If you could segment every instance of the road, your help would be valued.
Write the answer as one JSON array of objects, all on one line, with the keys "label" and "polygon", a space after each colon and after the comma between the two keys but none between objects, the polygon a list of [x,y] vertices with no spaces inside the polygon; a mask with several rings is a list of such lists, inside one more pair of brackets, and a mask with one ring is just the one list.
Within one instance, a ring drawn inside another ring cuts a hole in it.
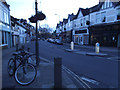
[{"label": "road", "polygon": [[[65,52],[67,51],[63,50],[71,47],[64,45],[58,45],[50,43],[46,41],[39,41],[39,55],[44,58],[48,59],[52,61],[54,60],[54,57],[61,57],[62,59],[62,64],[66,67],[68,68],[80,77],[83,76],[90,78],[93,80],[95,80],[103,83],[110,86],[111,87],[117,87],[118,85],[118,61],[106,59],[107,58],[102,58],[91,56],[82,55],[70,52]],[[26,46],[30,47],[30,51],[33,52],[35,51],[35,47],[34,47],[35,45],[33,41],[32,43]]]}]

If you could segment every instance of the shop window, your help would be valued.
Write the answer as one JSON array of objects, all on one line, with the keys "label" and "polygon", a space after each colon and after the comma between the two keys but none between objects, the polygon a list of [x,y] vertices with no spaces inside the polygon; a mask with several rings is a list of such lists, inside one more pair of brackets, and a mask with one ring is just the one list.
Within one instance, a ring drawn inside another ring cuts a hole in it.
[{"label": "shop window", "polygon": [[4,32],[2,32],[2,44],[5,44],[4,37]]},{"label": "shop window", "polygon": [[4,36],[5,40],[5,44],[7,44],[7,32],[5,32],[5,38]]},{"label": "shop window", "polygon": [[104,37],[104,41],[106,41],[106,37]]}]

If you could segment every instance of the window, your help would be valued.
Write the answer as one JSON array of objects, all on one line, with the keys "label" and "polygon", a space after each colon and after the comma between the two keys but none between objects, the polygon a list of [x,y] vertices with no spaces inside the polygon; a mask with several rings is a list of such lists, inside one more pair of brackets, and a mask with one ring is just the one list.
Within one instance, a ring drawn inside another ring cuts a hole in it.
[{"label": "window", "polygon": [[2,44],[5,44],[4,37],[4,35],[5,37],[4,32],[2,32]]},{"label": "window", "polygon": [[101,15],[101,21],[104,22],[105,22],[106,18],[105,19],[106,13],[107,12],[102,12]]},{"label": "window", "polygon": [[120,15],[120,8],[118,8],[117,10],[118,12],[119,17]]},{"label": "window", "polygon": [[7,20],[6,17],[6,12],[4,12],[4,20],[5,24]]},{"label": "window", "polygon": [[105,9],[105,2],[103,5],[103,9]]},{"label": "window", "polygon": [[100,13],[99,13],[97,14],[96,15],[96,23],[100,23],[101,19],[100,17]]},{"label": "window", "polygon": [[5,44],[7,44],[7,32],[5,32],[5,37],[4,35],[5,40]]},{"label": "window", "polygon": [[102,4],[102,9],[104,9],[103,5]]},{"label": "window", "polygon": [[110,2],[108,1],[106,6],[108,7],[106,8],[109,8],[109,4]]},{"label": "window", "polygon": [[85,17],[83,20],[83,26],[85,26]]},{"label": "window", "polygon": [[109,7],[112,7],[112,2],[109,2]]},{"label": "window", "polygon": [[4,20],[3,19],[3,12],[1,8],[0,9],[0,21]]},{"label": "window", "polygon": [[5,23],[9,24],[9,14],[6,15],[7,22]]},{"label": "window", "polygon": [[120,8],[117,9],[118,13],[117,16],[117,20],[120,20]]},{"label": "window", "polygon": [[80,22],[81,20],[80,24],[81,22],[81,26],[83,26],[83,20],[81,18]]},{"label": "window", "polygon": [[106,0],[102,6],[102,9],[104,9],[114,6],[111,4],[113,3],[109,1],[111,0]]}]

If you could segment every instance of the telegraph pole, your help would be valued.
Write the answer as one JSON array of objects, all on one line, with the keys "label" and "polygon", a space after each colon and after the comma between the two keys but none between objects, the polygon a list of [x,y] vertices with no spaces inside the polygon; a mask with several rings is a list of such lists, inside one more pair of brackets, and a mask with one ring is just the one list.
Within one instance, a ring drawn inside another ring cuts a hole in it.
[{"label": "telegraph pole", "polygon": [[[39,49],[38,36],[38,30],[37,25],[38,27],[37,23],[38,24],[36,20],[36,46],[35,44],[36,50],[36,64],[38,67],[39,63]],[[37,17],[37,11],[38,13],[37,6],[37,0],[35,0],[35,12]]]}]

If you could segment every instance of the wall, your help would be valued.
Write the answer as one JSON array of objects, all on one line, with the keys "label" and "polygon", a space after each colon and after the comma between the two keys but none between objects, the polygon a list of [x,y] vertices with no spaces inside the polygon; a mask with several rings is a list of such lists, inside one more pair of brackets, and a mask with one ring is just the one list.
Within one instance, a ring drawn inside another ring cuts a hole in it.
[{"label": "wall", "polygon": [[[112,8],[101,10],[97,12],[91,13],[90,14],[90,19],[91,25],[99,24],[104,23],[108,23],[115,22],[117,18],[116,19],[117,12],[115,8],[113,6]],[[102,13],[105,12],[106,21],[104,22],[102,22]],[[100,22],[97,23],[96,20],[97,19],[96,14],[100,14]]]}]

